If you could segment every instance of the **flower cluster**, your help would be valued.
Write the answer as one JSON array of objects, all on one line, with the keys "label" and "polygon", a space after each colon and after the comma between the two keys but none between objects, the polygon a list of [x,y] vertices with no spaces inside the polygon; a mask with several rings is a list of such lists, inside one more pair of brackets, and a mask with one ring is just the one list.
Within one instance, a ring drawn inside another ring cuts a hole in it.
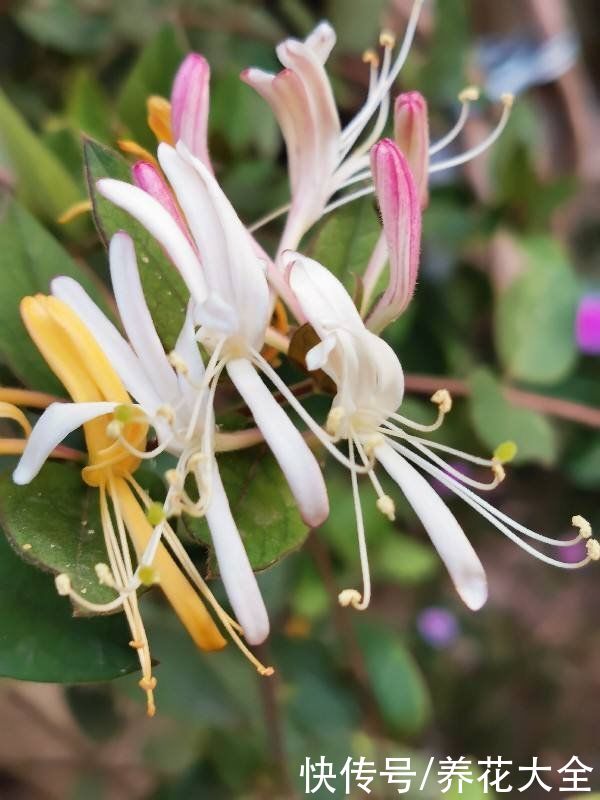
[{"label": "flower cluster", "polygon": [[[342,127],[325,64],[336,40],[333,28],[323,22],[303,41],[288,39],[276,48],[283,69],[275,75],[251,67],[241,77],[266,100],[279,122],[287,151],[291,201],[249,229],[239,218],[217,180],[208,149],[209,67],[202,55],[189,54],[175,77],[170,101],[154,97],[149,100],[149,123],[159,141],[156,157],[127,141],[122,148],[142,159],[132,166],[132,182],[105,178],[97,182],[97,193],[139,222],[159,244],[190,292],[187,313],[174,349],[165,351],[142,289],[133,239],[124,231],[114,234],[109,249],[110,271],[120,330],[73,278],[56,277],[47,296],[25,297],[21,313],[30,335],[73,401],[48,404],[33,429],[16,405],[4,401],[0,413],[19,423],[27,440],[12,440],[12,452],[23,452],[13,475],[16,484],[29,484],[71,431],[83,426],[88,453],[82,480],[98,489],[108,563],[96,564],[97,579],[115,591],[108,604],[93,604],[74,590],[67,574],[56,576],[58,591],[89,612],[124,610],[139,654],[149,711],[154,710],[152,666],[137,597],[140,586],[158,584],[198,646],[206,651],[224,647],[227,632],[262,674],[270,674],[246,646],[261,644],[269,634],[269,617],[219,474],[219,453],[265,443],[279,464],[306,525],[315,529],[329,516],[327,489],[315,450],[325,451],[348,470],[355,510],[363,587],[342,589],[339,603],[365,610],[372,594],[359,484],[362,477],[371,481],[379,511],[393,521],[396,506],[379,481],[381,469],[393,480],[421,520],[467,607],[478,610],[488,598],[484,568],[457,520],[427,478],[455,493],[516,544],[545,562],[564,568],[576,568],[600,557],[600,547],[583,517],[572,517],[577,536],[557,541],[511,519],[474,492],[495,489],[516,449],[511,442],[502,443],[490,459],[469,455],[429,439],[452,408],[451,395],[442,387],[431,397],[438,417],[427,426],[400,415],[405,381],[398,356],[379,334],[407,308],[415,290],[419,267],[422,212],[427,207],[429,174],[467,162],[491,146],[508,121],[513,97],[503,96],[501,118],[489,137],[471,150],[445,158],[437,156],[459,137],[478,93],[472,86],[460,93],[461,110],[455,125],[440,141],[430,143],[427,104],[417,91],[392,97],[392,87],[409,53],[423,0],[416,0],[400,46],[389,31],[381,33],[379,50],[364,53],[371,79],[366,100],[354,117]],[[299,253],[304,234],[330,210],[374,192],[383,230],[364,271],[358,306],[329,268]],[[274,356],[286,355],[290,342],[289,326],[278,330],[275,320],[288,314],[312,330],[316,344],[304,354],[307,371],[324,371],[336,388],[326,420],[314,419],[277,371]],[[172,521],[183,515],[206,519],[233,618],[218,603],[176,535]],[[172,457],[164,502],[153,501],[134,476],[141,463],[165,453]],[[220,397],[234,393],[242,402],[256,427],[224,432],[217,423]],[[283,213],[287,215],[278,247],[270,257],[252,234]],[[546,549],[567,547],[586,539],[587,558],[571,564],[547,554]],[[454,466],[459,458],[490,471],[491,480],[478,480]],[[393,137],[382,138],[391,115]],[[299,430],[286,409],[307,428]]]}]

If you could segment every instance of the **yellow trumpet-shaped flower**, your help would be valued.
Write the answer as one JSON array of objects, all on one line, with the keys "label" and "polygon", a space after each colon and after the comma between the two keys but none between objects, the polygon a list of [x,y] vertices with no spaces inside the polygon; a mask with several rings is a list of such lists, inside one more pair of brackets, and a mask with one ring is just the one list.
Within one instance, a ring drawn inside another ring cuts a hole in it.
[{"label": "yellow trumpet-shaped flower", "polygon": [[[66,304],[56,298],[38,295],[24,298],[21,305],[22,316],[29,333],[51,368],[64,385],[74,402],[53,404],[46,410],[47,415],[56,409],[58,429],[65,413],[78,414],[83,425],[88,453],[88,463],[82,471],[83,481],[99,490],[100,510],[108,560],[108,565],[99,564],[96,568],[99,580],[115,589],[118,594],[115,600],[103,606],[91,603],[74,591],[66,574],[57,576],[57,587],[60,593],[71,597],[74,602],[94,613],[123,607],[132,633],[131,646],[138,650],[143,676],[139,684],[147,694],[148,712],[151,716],[155,710],[153,691],[156,684],[152,671],[149,647],[133,582],[134,570],[128,544],[130,539],[138,556],[144,552],[153,533],[155,520],[145,509],[151,502],[132,475],[141,461],[110,434],[110,423],[127,411],[121,434],[135,451],[145,447],[147,424],[141,415],[136,415],[129,396],[112,366],[83,322]],[[218,605],[170,528],[165,537],[182,564],[183,571],[162,543],[158,547],[147,582],[157,582],[197,646],[204,650],[219,650],[227,644],[198,593],[203,594],[226,629],[238,640],[236,625]],[[0,414],[16,421],[27,435],[30,431],[29,423],[19,408],[0,401]],[[28,448],[36,448],[36,430],[29,438]],[[94,418],[86,418],[85,410],[93,406],[96,412]],[[99,404],[105,404],[107,413],[98,417]],[[64,430],[53,431],[52,436],[64,435]]]}]

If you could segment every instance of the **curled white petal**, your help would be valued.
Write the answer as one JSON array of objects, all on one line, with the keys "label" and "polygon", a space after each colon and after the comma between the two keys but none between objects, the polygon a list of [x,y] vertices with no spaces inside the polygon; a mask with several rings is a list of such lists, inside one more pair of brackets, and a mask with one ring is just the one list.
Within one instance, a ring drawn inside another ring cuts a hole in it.
[{"label": "curled white petal", "polygon": [[25,449],[13,474],[13,480],[16,484],[23,485],[34,479],[53,450],[62,442],[64,438],[87,422],[98,417],[111,413],[118,404],[109,402],[91,402],[89,403],[54,403],[48,407],[40,417],[27,441]]}]

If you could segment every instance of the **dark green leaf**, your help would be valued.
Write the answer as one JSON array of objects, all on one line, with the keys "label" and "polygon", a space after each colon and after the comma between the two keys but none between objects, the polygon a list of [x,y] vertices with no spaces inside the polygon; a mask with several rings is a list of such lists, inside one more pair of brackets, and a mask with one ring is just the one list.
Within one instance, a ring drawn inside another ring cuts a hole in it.
[{"label": "dark green leaf", "polygon": [[[235,520],[254,570],[262,570],[272,565],[297,548],[305,541],[308,529],[301,519],[294,500],[280,468],[274,457],[264,450],[253,449],[245,452],[223,453],[219,458],[219,468]],[[186,524],[206,543],[210,543],[210,534],[204,521],[186,520]]]},{"label": "dark green leaf", "polygon": [[94,217],[100,234],[106,245],[117,231],[124,230],[132,237],[135,244],[139,268],[145,295],[156,327],[167,352],[174,347],[183,323],[189,294],[182,279],[161,248],[145,229],[129,215],[99,195],[95,187],[96,181],[104,176],[131,182],[131,176],[128,164],[121,156],[110,149],[91,140],[86,140],[84,144],[84,154],[88,184],[94,207]]},{"label": "dark green leaf", "polygon": [[69,91],[66,110],[68,119],[75,130],[102,141],[108,142],[111,138],[111,122],[112,114],[110,106],[101,86],[88,70],[81,69],[75,75]]},{"label": "dark green leaf", "polygon": [[416,733],[422,729],[430,714],[430,697],[422,676],[415,662],[397,635],[388,629],[369,622],[357,625],[357,633],[370,683],[370,687],[377,702],[383,719],[393,732],[401,735]]},{"label": "dark green leaf", "polygon": [[16,18],[19,24],[29,35],[40,43],[70,54],[87,53],[95,51],[104,46],[111,34],[109,17],[99,6],[90,4],[75,4],[67,0],[46,0],[42,3],[29,0],[21,4],[16,14]]},{"label": "dark green leaf", "polygon": [[533,461],[548,465],[555,461],[557,454],[557,442],[554,428],[544,416],[536,412],[511,405],[504,396],[500,385],[491,372],[485,369],[479,369],[470,376],[470,383],[472,394],[470,408],[471,418],[476,431],[481,439],[492,451],[503,441],[513,440],[519,448],[514,463]]},{"label": "dark green leaf", "polygon": [[39,292],[48,294],[51,280],[58,275],[68,275],[78,280],[91,295],[103,306],[97,282],[89,275],[85,266],[74,262],[65,249],[24,209],[17,203],[6,200],[4,206],[0,205],[0,271],[2,275],[2,303],[0,307],[0,358],[26,385],[59,394],[64,394],[64,389],[46,365],[26,331],[20,317],[19,304],[23,297]]},{"label": "dark green leaf", "polygon": [[56,574],[64,572],[69,575],[73,588],[91,602],[108,602],[116,596],[113,590],[99,584],[94,565],[108,561],[99,512],[98,489],[87,486],[82,480],[80,467],[63,463],[48,462],[37,477],[27,486],[18,486],[13,483],[10,474],[4,474],[0,479],[0,515],[4,529],[15,548],[23,558],[41,568]]},{"label": "dark green leaf", "polygon": [[550,239],[541,237],[524,240],[523,244],[527,263],[526,270],[499,296],[495,321],[495,337],[499,353],[505,367],[511,377],[534,383],[545,384],[555,383],[565,376],[573,366],[577,356],[574,335],[574,323],[579,292],[577,280],[561,247]]},{"label": "dark green leaf", "polygon": [[317,234],[311,250],[311,256],[329,269],[343,282],[351,294],[354,290],[355,276],[363,274],[367,263],[381,231],[381,227],[373,206],[373,197],[368,197],[344,206],[326,219]]},{"label": "dark green leaf", "polygon": [[2,611],[0,622],[0,676],[23,680],[66,683],[103,681],[121,676],[138,668],[137,656],[128,645],[130,637],[123,617],[73,618],[68,601],[57,595],[51,578],[23,562],[13,551],[4,536],[0,536],[0,604]]}]

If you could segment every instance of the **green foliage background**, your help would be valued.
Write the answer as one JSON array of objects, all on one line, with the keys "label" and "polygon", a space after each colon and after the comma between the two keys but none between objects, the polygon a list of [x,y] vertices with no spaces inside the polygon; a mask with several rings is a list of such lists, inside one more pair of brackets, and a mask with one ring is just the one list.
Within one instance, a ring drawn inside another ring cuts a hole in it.
[{"label": "green foliage background", "polygon": [[[360,580],[348,477],[327,464],[332,517],[300,550],[305,534],[267,462],[264,481],[244,482],[260,452],[229,463],[224,473],[236,495],[247,488],[249,498],[238,511],[253,559],[272,615],[274,636],[260,657],[276,665],[277,675],[266,688],[232,647],[217,655],[198,654],[166,606],[151,592],[142,600],[157,664],[159,718],[146,725],[134,676],[117,678],[134,667],[121,618],[73,619],[40,566],[69,571],[76,585],[92,587],[89,563],[79,563],[71,532],[90,520],[83,489],[58,464],[41,474],[41,490],[67,485],[67,495],[35,517],[36,484],[22,494],[4,477],[0,482],[1,518],[12,547],[32,544],[26,564],[2,538],[0,542],[0,676],[0,709],[15,679],[71,682],[61,695],[81,739],[107,748],[134,730],[137,744],[127,797],[285,799],[303,791],[298,769],[306,757],[324,755],[340,768],[346,757],[411,756],[423,769],[430,755],[502,756],[526,764],[534,753],[559,767],[574,753],[600,770],[594,737],[597,714],[586,700],[596,689],[600,646],[593,610],[600,597],[595,573],[559,573],[533,562],[460,504],[449,500],[490,572],[491,600],[482,612],[473,616],[462,607],[417,521],[396,491],[399,518],[393,525],[381,517],[366,486],[364,500],[375,588],[372,608],[360,617],[337,607],[336,592]],[[28,0],[10,5],[0,18],[2,78],[0,97],[0,353],[2,382],[61,392],[23,330],[17,307],[22,295],[45,290],[54,274],[74,274],[106,305],[106,254],[89,216],[60,227],[55,220],[69,205],[86,197],[85,152],[88,178],[127,170],[113,153],[117,139],[130,135],[149,149],[155,145],[146,123],[145,97],[168,93],[175,68],[189,48],[205,53],[212,66],[210,145],[218,176],[243,220],[250,222],[288,199],[282,145],[269,109],[237,76],[248,64],[276,70],[275,43],[286,35],[305,35],[322,16],[333,21],[339,36],[329,67],[344,118],[357,108],[366,84],[359,52],[376,42],[385,3],[350,0],[251,2],[236,0],[81,2]],[[519,458],[494,499],[502,510],[551,535],[567,534],[572,514],[581,513],[599,527],[600,439],[596,429],[542,413],[544,406],[514,404],[505,387],[598,408],[600,397],[598,360],[578,354],[573,333],[576,305],[583,292],[600,288],[597,265],[598,219],[577,200],[587,188],[570,175],[542,174],[537,165],[544,124],[535,93],[520,98],[508,130],[482,169],[490,187],[484,194],[460,171],[431,191],[419,285],[410,311],[386,332],[408,374],[459,380],[464,392],[442,432],[445,443],[485,455],[506,438],[518,441]],[[427,93],[434,131],[443,133],[454,120],[456,92],[469,80],[473,31],[469,5],[462,0],[441,0],[434,30],[410,57],[400,85]],[[307,236],[306,250],[329,265],[352,291],[380,227],[371,200],[343,208]],[[149,259],[142,277],[164,342],[173,343],[182,313],[181,288],[159,249],[137,239]],[[74,762],[67,785],[69,797],[121,797],[113,763]],[[419,636],[417,621],[421,610],[438,605],[455,614],[460,633],[450,648],[437,650]],[[96,217],[107,236],[125,224],[120,213],[99,204]],[[4,764],[0,739],[0,794],[4,795],[4,774],[37,792],[10,759]],[[431,414],[422,394],[409,393],[404,414],[427,420]],[[252,530],[271,487],[282,513]],[[204,531],[180,531],[200,562]],[[500,237],[510,242],[509,263],[495,257]],[[272,250],[277,230],[274,225],[261,235],[264,246]],[[569,228],[555,221],[573,206]],[[474,786],[467,797],[483,796]]]}]

